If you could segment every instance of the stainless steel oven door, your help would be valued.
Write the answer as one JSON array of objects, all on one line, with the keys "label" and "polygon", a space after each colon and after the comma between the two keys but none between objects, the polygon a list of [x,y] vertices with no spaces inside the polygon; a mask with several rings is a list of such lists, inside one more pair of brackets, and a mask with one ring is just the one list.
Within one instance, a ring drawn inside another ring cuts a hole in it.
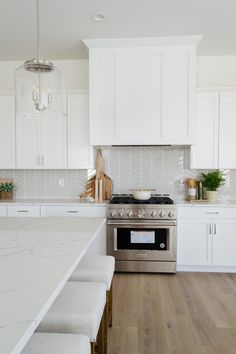
[{"label": "stainless steel oven door", "polygon": [[141,261],[176,261],[176,221],[167,221],[163,220],[153,221],[135,220],[127,222],[126,220],[108,220],[107,227],[107,253],[114,256],[116,260]]}]

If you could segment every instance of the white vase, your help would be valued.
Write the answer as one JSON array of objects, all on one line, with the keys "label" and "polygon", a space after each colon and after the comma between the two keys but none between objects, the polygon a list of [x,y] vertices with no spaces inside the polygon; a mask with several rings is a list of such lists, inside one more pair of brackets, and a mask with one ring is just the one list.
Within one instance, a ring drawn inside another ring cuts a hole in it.
[{"label": "white vase", "polygon": [[211,201],[212,202],[216,201],[218,197],[218,191],[206,191],[207,200]]}]

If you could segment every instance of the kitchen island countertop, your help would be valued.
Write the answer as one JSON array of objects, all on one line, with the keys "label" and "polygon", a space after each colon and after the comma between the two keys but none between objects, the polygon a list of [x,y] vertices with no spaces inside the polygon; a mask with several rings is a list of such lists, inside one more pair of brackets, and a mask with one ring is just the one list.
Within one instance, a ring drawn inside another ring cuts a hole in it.
[{"label": "kitchen island countertop", "polygon": [[105,224],[106,218],[54,218],[0,218],[0,333],[0,354],[19,354],[69,278],[73,271]]}]

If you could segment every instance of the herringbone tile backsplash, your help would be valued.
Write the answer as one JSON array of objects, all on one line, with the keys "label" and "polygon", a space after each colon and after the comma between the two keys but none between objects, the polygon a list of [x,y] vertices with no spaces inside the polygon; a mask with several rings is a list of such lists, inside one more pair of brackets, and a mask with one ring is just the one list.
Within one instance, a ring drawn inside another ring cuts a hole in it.
[{"label": "herringbone tile backsplash", "polygon": [[[113,179],[113,193],[130,193],[132,188],[151,188],[156,189],[156,193],[168,193],[175,199],[185,199],[185,188],[183,182],[186,177],[199,177],[201,170],[189,170],[189,161],[190,151],[189,147],[175,147],[171,146],[159,147],[111,147],[102,149],[105,160],[105,172]],[[13,177],[15,181],[16,186],[14,197],[19,198],[35,199],[39,198],[66,199],[77,198],[85,189],[88,174],[88,170],[0,170],[0,177]],[[236,170],[226,171],[227,181],[226,186],[222,187],[220,191],[220,199],[236,199]],[[64,186],[59,187],[59,179],[64,179]]]}]

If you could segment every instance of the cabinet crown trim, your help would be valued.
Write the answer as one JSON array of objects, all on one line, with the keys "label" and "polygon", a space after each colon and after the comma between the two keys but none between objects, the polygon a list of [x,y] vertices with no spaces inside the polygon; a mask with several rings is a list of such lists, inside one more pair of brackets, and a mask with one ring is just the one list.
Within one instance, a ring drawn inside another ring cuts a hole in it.
[{"label": "cabinet crown trim", "polygon": [[129,38],[102,39],[84,39],[83,42],[88,48],[106,48],[129,47],[141,47],[164,46],[197,46],[203,37],[202,35],[195,35],[193,36],[181,36],[163,37]]}]

